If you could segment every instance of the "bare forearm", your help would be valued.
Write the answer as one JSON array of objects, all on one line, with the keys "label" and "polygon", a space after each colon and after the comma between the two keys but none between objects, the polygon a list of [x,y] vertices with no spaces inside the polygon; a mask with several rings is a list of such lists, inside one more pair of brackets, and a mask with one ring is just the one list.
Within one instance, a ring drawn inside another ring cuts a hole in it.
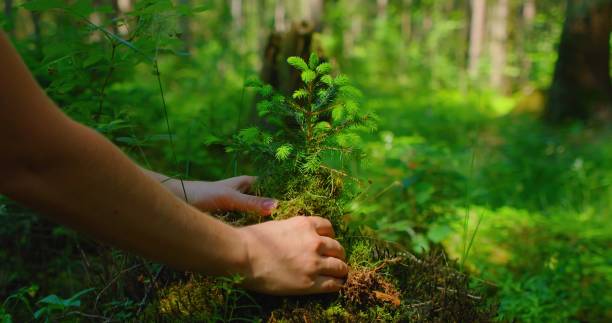
[{"label": "bare forearm", "polygon": [[245,256],[239,231],[191,207],[176,197],[154,180],[148,177],[115,146],[96,132],[70,120],[51,102],[37,85],[3,35],[0,35],[0,59],[3,63],[4,75],[0,76],[0,122],[3,126],[3,134],[0,138],[0,192],[61,222],[89,233],[115,245],[180,268],[219,274],[239,271]]},{"label": "bare forearm", "polygon": [[[109,142],[96,133],[73,122],[66,131],[66,138],[60,139],[63,144],[46,148],[47,159],[18,176],[8,195],[49,215],[66,224],[83,230],[123,248],[135,251],[150,258],[162,261],[181,268],[223,274],[225,270],[238,266],[240,259],[240,241],[235,229],[214,219],[187,205],[156,182],[143,174],[134,164]],[[208,248],[211,244],[220,248]]]}]

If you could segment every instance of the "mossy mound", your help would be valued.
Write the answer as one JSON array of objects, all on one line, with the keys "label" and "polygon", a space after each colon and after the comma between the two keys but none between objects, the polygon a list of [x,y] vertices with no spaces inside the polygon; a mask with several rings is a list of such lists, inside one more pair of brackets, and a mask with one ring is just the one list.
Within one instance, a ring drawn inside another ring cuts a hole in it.
[{"label": "mossy mound", "polygon": [[[443,254],[432,254],[420,259],[405,254],[377,261],[373,261],[372,244],[362,239],[349,257],[351,269],[344,287],[339,293],[297,297],[277,297],[248,292],[238,287],[238,283],[227,279],[214,279],[194,274],[185,281],[173,285],[161,291],[158,303],[161,321],[174,322],[197,322],[232,321],[269,322],[452,322],[489,322],[494,312],[479,294],[468,287],[468,277],[443,263]],[[366,259],[362,258],[368,250],[372,254]]]}]

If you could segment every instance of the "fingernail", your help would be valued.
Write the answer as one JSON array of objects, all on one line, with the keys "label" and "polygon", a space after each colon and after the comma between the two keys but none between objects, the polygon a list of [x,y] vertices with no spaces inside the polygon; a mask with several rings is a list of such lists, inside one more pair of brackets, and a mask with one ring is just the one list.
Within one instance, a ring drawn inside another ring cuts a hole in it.
[{"label": "fingernail", "polygon": [[276,200],[273,200],[272,199],[264,201],[262,205],[263,205],[264,210],[269,211],[271,211],[277,207],[278,203]]}]

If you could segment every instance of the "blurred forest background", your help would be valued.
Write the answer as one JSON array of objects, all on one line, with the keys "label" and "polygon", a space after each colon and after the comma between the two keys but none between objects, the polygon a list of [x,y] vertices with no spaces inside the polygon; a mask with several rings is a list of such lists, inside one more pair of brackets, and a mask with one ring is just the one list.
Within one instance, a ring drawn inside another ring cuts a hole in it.
[{"label": "blurred forest background", "polygon": [[[104,134],[143,166],[178,177],[214,180],[245,173],[256,175],[259,171],[235,154],[224,152],[224,141],[238,130],[259,122],[254,95],[244,84],[255,75],[285,93],[293,92],[297,78],[285,66],[286,57],[317,52],[362,90],[361,106],[379,116],[379,128],[351,144],[366,151],[367,159],[353,166],[357,177],[363,180],[362,197],[354,202],[348,218],[351,225],[365,225],[381,238],[407,246],[417,254],[443,248],[462,268],[491,287],[489,297],[500,321],[541,322],[610,322],[612,318],[612,203],[612,89],[610,83],[610,39],[612,4],[609,0],[334,0],[215,0],[205,1],[5,0],[0,23],[46,91],[71,116]],[[77,319],[86,321],[136,319],[149,303],[162,267],[98,244],[0,197],[0,322]]]}]

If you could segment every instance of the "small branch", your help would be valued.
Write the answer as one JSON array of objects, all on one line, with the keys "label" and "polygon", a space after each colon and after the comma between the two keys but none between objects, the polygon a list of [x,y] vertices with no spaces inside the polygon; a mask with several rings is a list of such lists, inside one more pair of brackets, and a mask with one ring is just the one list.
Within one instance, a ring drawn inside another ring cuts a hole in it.
[{"label": "small branch", "polygon": [[290,106],[302,113],[307,114],[307,110],[306,110],[298,104],[292,100],[287,101],[289,102]]},{"label": "small branch", "polygon": [[129,268],[123,270],[118,273],[97,295],[96,298],[94,305],[94,309],[97,309],[97,306],[102,295],[115,281],[117,281],[120,276],[124,274],[141,266],[142,266],[140,263]]},{"label": "small branch", "polygon": [[105,322],[110,322],[114,321],[110,318],[104,316],[92,314],[85,313],[78,311],[72,311],[67,313],[62,317],[73,315],[78,315],[84,317],[93,319],[97,319],[101,320]]},{"label": "small branch", "polygon": [[164,268],[163,266],[162,266],[153,278],[147,287],[145,291],[145,294],[142,299],[139,307],[136,313],[136,316],[140,315],[146,304],[146,302],[152,289],[152,287],[156,282]]},{"label": "small branch", "polygon": [[394,258],[389,259],[385,259],[373,270],[376,272],[382,269],[386,266],[388,265],[400,263],[403,259],[402,257],[396,257]]},{"label": "small branch", "polygon": [[338,104],[336,105],[334,105],[326,109],[316,111],[312,114],[315,116],[329,112],[330,112],[334,109],[339,106]]},{"label": "small branch", "polygon": [[98,122],[100,117],[102,114],[104,100],[105,96],[105,92],[108,85],[110,79],[114,71],[114,65],[113,67],[116,52],[117,44],[113,41],[111,40],[112,49],[110,61],[110,65],[102,86],[100,93],[100,97],[98,107],[98,111],[94,118],[95,121]]},{"label": "small branch", "polygon": [[430,301],[425,301],[425,302],[409,304],[406,305],[406,307],[410,308],[414,308],[423,306],[433,303]]},{"label": "small branch", "polygon": [[[457,290],[448,288],[440,287],[438,285],[437,289],[441,291],[453,293],[458,293]],[[469,298],[476,300],[481,300],[482,298],[482,297],[469,294],[469,293],[464,294]]]}]

